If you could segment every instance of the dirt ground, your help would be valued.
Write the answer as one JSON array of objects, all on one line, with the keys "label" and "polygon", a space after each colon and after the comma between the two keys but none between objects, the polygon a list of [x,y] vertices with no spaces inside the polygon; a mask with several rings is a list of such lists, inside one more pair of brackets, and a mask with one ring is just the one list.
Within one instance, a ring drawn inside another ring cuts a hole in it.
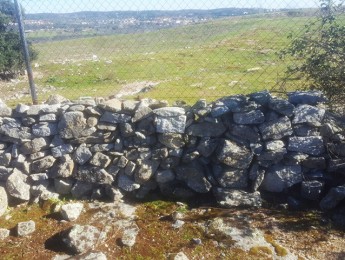
[{"label": "dirt ground", "polygon": [[[191,206],[187,204],[168,201],[156,200],[145,202],[128,202],[136,207],[136,213],[135,222],[140,230],[133,248],[125,247],[119,242],[122,234],[120,229],[112,228],[108,231],[106,241],[95,245],[94,250],[103,252],[110,259],[173,259],[177,253],[182,252],[190,259],[317,259],[338,260],[345,259],[345,231],[334,226],[327,216],[315,210],[301,211],[290,211],[282,209],[225,209],[201,206]],[[104,229],[98,218],[100,209],[91,209],[88,202],[84,202],[85,209],[80,218],[74,222],[61,221],[59,215],[51,212],[54,202],[47,203],[40,205],[23,205],[12,209],[5,215],[0,218],[0,227],[11,229],[11,236],[0,242],[0,259],[52,259],[54,256],[69,253],[59,237],[63,231],[75,224],[88,224]],[[212,221],[219,218],[225,221],[231,226],[240,230],[257,229],[263,233],[266,241],[273,246],[275,252],[265,247],[254,247],[249,250],[245,250],[237,247],[231,238],[219,234],[211,235],[206,231],[205,226]],[[36,224],[36,231],[27,237],[17,237],[15,233],[15,226],[19,221],[35,220]],[[173,226],[174,220],[173,216],[177,213],[182,214],[183,226],[179,228]],[[286,252],[292,253],[296,258],[289,258]]]}]

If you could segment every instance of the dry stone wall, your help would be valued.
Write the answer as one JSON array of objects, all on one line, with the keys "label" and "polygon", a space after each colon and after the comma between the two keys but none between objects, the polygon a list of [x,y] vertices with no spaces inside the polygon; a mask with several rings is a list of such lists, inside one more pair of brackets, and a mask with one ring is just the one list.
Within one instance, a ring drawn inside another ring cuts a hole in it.
[{"label": "dry stone wall", "polygon": [[325,110],[322,105],[325,100],[319,92],[290,92],[287,99],[273,97],[268,91],[244,95],[225,97],[209,104],[203,99],[192,105],[168,106],[167,102],[148,99],[138,101],[111,99],[92,99],[86,98],[71,102],[59,96],[53,96],[45,104],[29,106],[20,104],[13,110],[0,101],[0,216],[5,211],[9,200],[13,203],[44,200],[62,195],[71,195],[78,199],[88,198],[97,199],[106,196],[112,198],[128,192],[141,199],[153,191],[159,191],[164,195],[184,200],[203,193],[216,197],[220,205],[225,207],[238,206],[261,206],[263,193],[284,194],[294,203],[301,200],[319,202],[320,207],[325,210],[335,207],[345,199],[344,173],[345,165],[345,148],[344,121]]}]

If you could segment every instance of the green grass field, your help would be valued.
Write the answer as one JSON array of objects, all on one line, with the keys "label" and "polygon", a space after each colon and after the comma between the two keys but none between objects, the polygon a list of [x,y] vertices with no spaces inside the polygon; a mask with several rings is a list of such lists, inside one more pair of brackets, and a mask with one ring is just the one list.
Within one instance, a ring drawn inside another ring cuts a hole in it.
[{"label": "green grass field", "polygon": [[[40,54],[34,71],[41,76],[35,80],[39,89],[48,86],[55,86],[59,94],[72,99],[82,96],[108,96],[117,94],[127,83],[150,81],[159,83],[150,91],[139,96],[173,100],[182,99],[190,103],[200,98],[211,100],[227,95],[252,92],[265,89],[278,88],[277,84],[280,80],[287,65],[278,59],[277,52],[287,46],[290,41],[287,37],[291,32],[296,36],[303,30],[304,26],[311,17],[255,16],[244,16],[211,21],[207,23],[145,33],[118,35],[39,43],[33,46]],[[290,82],[291,87],[297,86],[298,82]],[[48,94],[38,97],[44,100]]]}]

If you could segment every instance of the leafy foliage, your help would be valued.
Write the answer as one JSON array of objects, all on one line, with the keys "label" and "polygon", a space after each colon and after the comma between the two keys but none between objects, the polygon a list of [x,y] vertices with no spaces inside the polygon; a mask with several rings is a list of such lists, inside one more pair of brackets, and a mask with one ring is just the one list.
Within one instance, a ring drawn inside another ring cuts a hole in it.
[{"label": "leafy foliage", "polygon": [[287,68],[285,80],[291,79],[293,77],[297,77],[306,80],[307,84],[306,88],[321,90],[332,101],[340,102],[344,100],[345,94],[345,33],[343,1],[337,4],[330,0],[322,0],[321,3],[320,13],[318,19],[305,25],[305,29],[301,36],[292,40],[291,45],[280,53],[282,58],[292,57],[295,63]]},{"label": "leafy foliage", "polygon": [[[24,70],[24,58],[21,49],[21,43],[19,35],[15,27],[15,15],[14,6],[12,2],[8,0],[0,0],[0,79],[9,79],[14,77]],[[31,49],[31,58],[36,58],[37,54]]]}]

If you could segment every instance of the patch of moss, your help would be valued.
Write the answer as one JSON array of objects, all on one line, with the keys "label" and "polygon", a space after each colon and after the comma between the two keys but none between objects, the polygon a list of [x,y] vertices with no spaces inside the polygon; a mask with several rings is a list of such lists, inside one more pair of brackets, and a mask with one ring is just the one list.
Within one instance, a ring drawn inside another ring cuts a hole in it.
[{"label": "patch of moss", "polygon": [[288,253],[288,251],[283,247],[276,242],[274,240],[272,236],[267,234],[264,235],[266,241],[271,244],[274,248],[275,250],[275,254],[276,252],[277,256],[283,257],[287,255]]},{"label": "patch of moss", "polygon": [[249,251],[249,252],[251,255],[260,256],[264,256],[271,255],[273,254],[272,250],[268,247],[262,246],[255,246],[257,247],[252,247]]}]

